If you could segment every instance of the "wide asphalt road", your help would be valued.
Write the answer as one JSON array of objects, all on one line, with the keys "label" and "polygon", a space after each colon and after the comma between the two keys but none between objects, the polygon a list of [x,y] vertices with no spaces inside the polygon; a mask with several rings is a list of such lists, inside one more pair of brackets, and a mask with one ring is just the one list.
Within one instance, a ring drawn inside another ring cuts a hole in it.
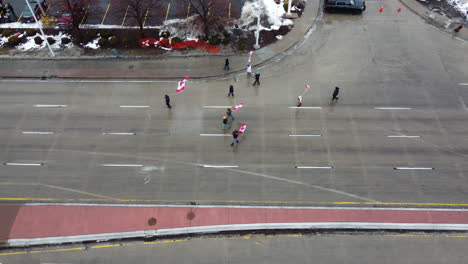
[{"label": "wide asphalt road", "polygon": [[422,263],[426,264],[453,263],[466,263],[468,259],[466,252],[466,245],[468,236],[456,234],[424,234],[402,235],[397,234],[379,235],[348,235],[344,234],[326,235],[293,235],[270,236],[258,235],[235,237],[218,237],[166,240],[151,242],[126,242],[114,244],[86,245],[78,245],[56,248],[33,248],[28,250],[16,249],[0,252],[0,262],[7,264],[11,263],[24,264],[47,263],[98,263],[102,264],[133,263],[278,263],[390,263],[394,264],[403,263]]},{"label": "wide asphalt road", "polygon": [[[388,12],[378,13],[379,2],[368,1],[368,8],[362,16],[343,14],[324,14],[309,39],[301,46],[258,70],[262,72],[261,87],[251,87],[253,80],[241,74],[228,79],[190,80],[184,93],[172,95],[173,109],[168,111],[163,102],[163,94],[175,92],[176,83],[172,81],[115,82],[68,80],[0,80],[0,162],[5,165],[0,166],[0,197],[15,201],[32,198],[47,201],[77,201],[115,199],[141,201],[217,201],[270,203],[274,202],[297,203],[351,202],[440,203],[467,204],[468,136],[466,101],[468,103],[468,48],[466,43],[437,30],[409,12],[397,13],[398,1],[385,1]],[[232,130],[221,130],[221,119],[226,109],[211,107],[233,105],[245,102],[244,108],[234,113],[233,129],[245,122],[249,125],[238,146],[230,147],[230,137],[211,134],[230,134]],[[305,83],[311,85],[310,91],[305,94],[303,107],[295,110],[296,97],[303,92]],[[127,63],[143,69],[148,62],[120,62],[116,67],[127,67]],[[341,88],[338,102],[330,102],[334,86]],[[228,84],[235,86],[235,98],[227,98]],[[229,168],[211,168],[202,165],[233,166]],[[66,107],[43,107],[43,105],[62,105]],[[43,166],[26,166],[22,163],[30,163]]]}]

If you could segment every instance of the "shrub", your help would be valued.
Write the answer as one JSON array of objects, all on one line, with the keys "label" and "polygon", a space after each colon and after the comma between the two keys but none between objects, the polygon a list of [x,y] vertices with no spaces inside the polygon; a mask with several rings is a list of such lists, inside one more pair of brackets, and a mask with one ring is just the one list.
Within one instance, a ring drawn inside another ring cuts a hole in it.
[{"label": "shrub", "polygon": [[50,45],[52,45],[57,41],[55,39],[51,37],[47,37],[47,40]]},{"label": "shrub", "polygon": [[65,45],[70,43],[71,41],[69,38],[65,37],[64,36],[61,40],[61,44]]},{"label": "shrub", "polygon": [[174,43],[180,43],[182,41],[179,37],[175,37],[173,38],[172,38],[171,42]]},{"label": "shrub", "polygon": [[100,47],[104,47],[107,43],[107,39],[103,38],[99,38],[98,43],[98,44]]},{"label": "shrub", "polygon": [[220,38],[216,35],[213,35],[209,37],[208,40],[209,44],[214,45],[219,45],[221,42]]},{"label": "shrub", "polygon": [[19,44],[21,40],[16,36],[10,36],[12,37],[8,38],[8,43],[9,45],[14,47],[15,46]]},{"label": "shrub", "polygon": [[81,39],[77,38],[75,39],[74,40],[73,38],[72,43],[77,46],[81,45]]},{"label": "shrub", "polygon": [[44,42],[43,41],[42,37],[38,36],[37,35],[34,39],[35,44],[40,45]]},{"label": "shrub", "polygon": [[225,38],[229,38],[230,36],[229,31],[228,33],[225,29],[225,31],[223,31],[223,35]]},{"label": "shrub", "polygon": [[104,30],[100,30],[99,33],[101,38],[103,38],[107,39],[111,37],[112,35],[112,33],[110,29],[102,29]]},{"label": "shrub", "polygon": [[164,38],[169,38],[170,34],[170,32],[166,31],[164,32],[163,32],[159,35]]},{"label": "shrub", "polygon": [[231,42],[231,40],[228,36],[227,38],[223,38],[223,41],[220,42],[224,44],[222,45],[226,45],[230,43],[228,42]]},{"label": "shrub", "polygon": [[240,51],[245,51],[247,48],[246,44],[244,43],[239,43],[238,48]]},{"label": "shrub", "polygon": [[11,29],[5,29],[2,34],[4,37],[11,37],[9,36],[13,35],[14,31]]},{"label": "shrub", "polygon": [[122,43],[126,48],[128,46],[130,42],[128,38],[124,38],[122,41]]},{"label": "shrub", "polygon": [[117,46],[119,43],[120,42],[119,38],[118,38],[114,36],[112,37],[110,37],[108,41],[111,46]]},{"label": "shrub", "polygon": [[37,34],[37,31],[33,29],[26,29],[26,31],[25,31],[27,36],[33,36]]}]

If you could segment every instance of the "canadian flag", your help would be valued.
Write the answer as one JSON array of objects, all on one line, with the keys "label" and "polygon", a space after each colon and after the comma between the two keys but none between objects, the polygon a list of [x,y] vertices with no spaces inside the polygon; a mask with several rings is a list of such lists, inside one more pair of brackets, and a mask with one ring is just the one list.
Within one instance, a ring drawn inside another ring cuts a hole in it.
[{"label": "canadian flag", "polygon": [[310,85],[305,85],[305,91],[311,90],[310,89]]},{"label": "canadian flag", "polygon": [[249,124],[242,124],[239,129],[238,132],[240,134],[244,133],[248,125]]},{"label": "canadian flag", "polygon": [[176,91],[176,93],[177,93],[181,92],[185,90],[185,85],[186,81],[190,78],[186,77],[184,78],[180,81],[178,83],[178,87]]},{"label": "canadian flag", "polygon": [[252,58],[254,52],[252,51],[250,51],[249,54],[248,62],[250,63],[251,62],[251,58]]},{"label": "canadian flag", "polygon": [[233,110],[237,110],[241,109],[244,105],[244,103],[240,103],[240,104],[234,106],[233,109]]}]

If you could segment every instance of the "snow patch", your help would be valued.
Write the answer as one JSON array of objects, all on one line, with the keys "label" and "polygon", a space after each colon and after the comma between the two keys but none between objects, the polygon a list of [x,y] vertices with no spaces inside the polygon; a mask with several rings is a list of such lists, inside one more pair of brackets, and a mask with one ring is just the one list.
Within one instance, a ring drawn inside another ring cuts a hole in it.
[{"label": "snow patch", "polygon": [[[269,31],[274,30],[278,30],[282,26],[286,26],[294,24],[292,20],[283,18],[283,16],[286,12],[282,4],[276,4],[276,2],[272,0],[261,0],[257,1],[246,1],[242,9],[241,16],[239,20],[240,27],[243,29],[252,30],[256,30],[257,18],[260,13],[261,17],[261,30],[265,30]],[[268,25],[265,27],[265,23]]]},{"label": "snow patch", "polygon": [[98,43],[100,37],[97,38],[83,46],[84,48],[97,49],[100,47]]}]

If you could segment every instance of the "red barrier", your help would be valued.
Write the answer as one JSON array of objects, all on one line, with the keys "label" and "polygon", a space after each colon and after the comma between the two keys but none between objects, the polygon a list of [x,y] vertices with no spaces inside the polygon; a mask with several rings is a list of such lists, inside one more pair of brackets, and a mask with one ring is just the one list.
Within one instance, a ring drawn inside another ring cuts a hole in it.
[{"label": "red barrier", "polygon": [[211,45],[208,43],[202,40],[194,41],[196,40],[184,41],[177,43],[172,44],[170,39],[166,38],[161,38],[160,40],[153,38],[146,38],[144,39],[140,39],[139,44],[144,48],[146,48],[152,46],[159,47],[165,49],[184,49],[189,47],[193,47],[195,48],[204,50],[211,53],[218,53],[220,49],[219,47]]}]

